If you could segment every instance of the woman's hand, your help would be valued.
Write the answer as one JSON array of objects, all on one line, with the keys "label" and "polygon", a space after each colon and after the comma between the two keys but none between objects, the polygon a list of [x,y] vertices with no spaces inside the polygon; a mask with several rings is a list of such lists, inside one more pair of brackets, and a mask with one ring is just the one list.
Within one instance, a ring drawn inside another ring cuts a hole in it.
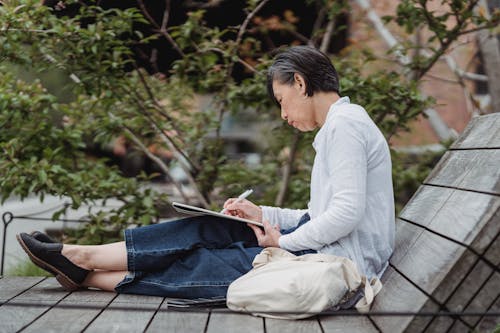
[{"label": "woman's hand", "polygon": [[252,203],[251,201],[244,199],[240,201],[236,202],[237,198],[230,198],[223,205],[224,209],[226,209],[225,214],[227,215],[236,216],[258,222],[262,222],[262,209],[258,206]]},{"label": "woman's hand", "polygon": [[279,230],[279,226],[273,226],[267,221],[263,221],[264,231],[258,226],[249,223],[247,224],[254,232],[258,241],[259,246],[264,247],[279,247],[279,238],[282,236]]}]

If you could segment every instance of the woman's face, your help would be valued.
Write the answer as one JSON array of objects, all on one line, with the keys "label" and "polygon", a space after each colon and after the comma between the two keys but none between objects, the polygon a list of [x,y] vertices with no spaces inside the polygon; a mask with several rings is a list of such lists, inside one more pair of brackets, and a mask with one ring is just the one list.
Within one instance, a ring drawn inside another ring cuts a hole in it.
[{"label": "woman's face", "polygon": [[281,118],[289,123],[288,124],[303,132],[314,130],[318,125],[315,118],[312,106],[312,98],[308,98],[305,94],[305,86],[301,76],[295,74],[296,78],[293,85],[283,84],[274,79],[273,84],[273,91],[276,99],[279,103],[281,108]]}]

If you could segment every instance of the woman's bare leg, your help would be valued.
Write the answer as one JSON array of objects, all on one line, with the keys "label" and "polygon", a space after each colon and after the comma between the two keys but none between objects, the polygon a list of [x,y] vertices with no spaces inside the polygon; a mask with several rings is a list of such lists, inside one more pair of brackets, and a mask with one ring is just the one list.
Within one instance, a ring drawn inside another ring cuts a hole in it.
[{"label": "woman's bare leg", "polygon": [[89,270],[94,270],[96,269],[108,271],[127,271],[127,252],[125,242],[116,242],[118,243],[113,243],[101,245],[69,245],[65,244],[63,245],[62,254],[76,265]]},{"label": "woman's bare leg", "polygon": [[117,284],[124,279],[128,272],[126,271],[94,271],[90,272],[82,284],[82,286],[87,287],[91,287],[96,288],[107,291],[113,291]]}]

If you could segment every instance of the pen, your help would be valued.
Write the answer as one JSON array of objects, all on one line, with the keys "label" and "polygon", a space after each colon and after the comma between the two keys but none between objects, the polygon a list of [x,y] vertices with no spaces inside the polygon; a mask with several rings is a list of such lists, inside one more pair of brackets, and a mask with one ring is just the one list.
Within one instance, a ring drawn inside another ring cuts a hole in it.
[{"label": "pen", "polygon": [[[248,189],[239,196],[238,197],[233,203],[236,203],[241,201],[246,198],[251,194],[253,193],[253,191],[252,189]],[[227,211],[226,210],[225,208],[221,210],[222,215],[223,214]]]}]

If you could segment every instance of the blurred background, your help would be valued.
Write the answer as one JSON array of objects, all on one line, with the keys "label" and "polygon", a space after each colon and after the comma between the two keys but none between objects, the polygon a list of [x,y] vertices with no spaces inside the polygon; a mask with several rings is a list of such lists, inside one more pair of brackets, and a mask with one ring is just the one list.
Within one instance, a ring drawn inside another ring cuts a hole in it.
[{"label": "blurred background", "polygon": [[51,1],[0,0],[0,174],[1,213],[12,212],[14,221],[5,216],[2,234],[10,269],[18,270],[19,254],[11,236],[21,231],[47,230],[55,237],[78,243],[102,243],[120,239],[123,229],[176,217],[169,202],[180,201],[218,210],[225,199],[253,187],[252,199],[255,203],[304,209],[309,198],[309,177],[314,155],[310,145],[315,133],[298,133],[281,122],[279,111],[266,95],[265,72],[275,51],[290,45],[311,45],[329,54],[341,77],[341,94],[365,107],[391,144],[396,205],[398,212],[472,117],[500,110],[499,1],[404,1],[332,0],[285,1],[227,0],[146,2],[142,1]]}]

